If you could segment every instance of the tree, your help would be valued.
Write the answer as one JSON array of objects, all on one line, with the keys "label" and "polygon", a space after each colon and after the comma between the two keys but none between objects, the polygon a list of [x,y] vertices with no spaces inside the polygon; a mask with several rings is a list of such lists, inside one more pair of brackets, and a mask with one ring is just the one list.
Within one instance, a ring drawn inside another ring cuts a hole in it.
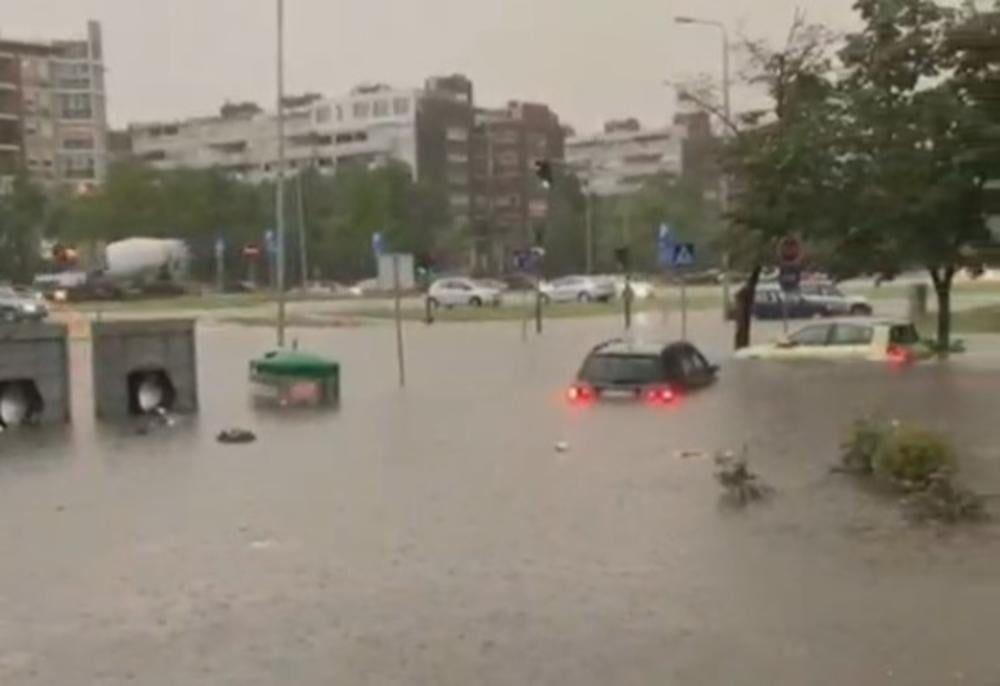
[{"label": "tree", "polygon": [[10,280],[16,282],[29,282],[33,276],[40,260],[40,246],[47,210],[45,194],[22,174],[15,178],[10,194],[0,196],[0,280]]},{"label": "tree", "polygon": [[447,193],[441,188],[425,182],[414,182],[408,166],[394,163],[375,168],[346,167],[333,176],[308,175],[306,187],[306,216],[313,264],[322,272],[339,278],[354,279],[373,274],[375,268],[371,242],[373,233],[382,232],[387,249],[443,260],[456,237],[449,209]]},{"label": "tree", "polygon": [[806,237],[821,232],[821,227],[831,222],[828,212],[832,203],[817,202],[818,198],[826,197],[832,171],[837,166],[830,147],[824,143],[830,136],[830,125],[835,116],[831,101],[830,60],[831,37],[823,27],[807,24],[801,14],[795,16],[784,47],[776,51],[762,42],[747,41],[745,48],[749,56],[747,83],[765,89],[771,101],[769,107],[742,114],[737,121],[725,121],[732,135],[723,152],[723,168],[734,180],[734,194],[727,240],[736,265],[749,271],[749,278],[740,292],[734,343],[737,350],[750,343],[751,307],[763,265],[773,260],[775,245],[784,236],[796,234]]},{"label": "tree", "polygon": [[974,262],[975,246],[989,239],[983,210],[984,186],[991,169],[973,152],[981,147],[987,122],[981,110],[974,105],[967,82],[971,74],[959,72],[960,56],[947,42],[962,14],[929,0],[858,0],[854,4],[865,26],[848,38],[841,55],[846,71],[841,90],[847,106],[840,147],[851,185],[858,190],[854,204],[856,214],[849,228],[857,246],[875,251],[889,262],[882,268],[893,271],[918,263],[931,275],[938,303],[937,343],[945,350],[950,346],[952,280],[959,269]]}]

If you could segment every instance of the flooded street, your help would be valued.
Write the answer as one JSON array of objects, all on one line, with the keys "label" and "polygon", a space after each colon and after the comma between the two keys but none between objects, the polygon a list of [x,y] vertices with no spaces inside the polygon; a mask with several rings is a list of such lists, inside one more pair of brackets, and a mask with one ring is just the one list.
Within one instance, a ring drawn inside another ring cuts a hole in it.
[{"label": "flooded street", "polygon": [[[343,366],[343,408],[337,413],[293,415],[256,412],[247,401],[246,362],[272,344],[270,330],[205,326],[198,336],[202,411],[197,419],[145,436],[93,424],[88,345],[74,344],[74,426],[68,430],[3,436],[0,446],[0,685],[115,685],[510,684],[638,685],[655,684],[1000,684],[994,637],[1000,631],[999,530],[989,525],[948,533],[906,526],[896,506],[829,472],[848,424],[869,411],[923,421],[954,436],[964,448],[963,476],[980,493],[1000,493],[996,414],[1000,367],[979,358],[900,371],[877,365],[769,365],[726,361],[730,337],[714,312],[693,314],[691,338],[723,366],[719,385],[667,409],[633,405],[569,406],[562,395],[589,347],[620,332],[618,319],[547,321],[545,336],[522,342],[520,322],[406,327],[408,388],[398,390],[392,326],[292,332],[303,348],[335,356]],[[679,459],[676,451],[738,448],[746,444],[754,467],[778,492],[770,503],[740,513],[722,509],[710,459]],[[252,428],[259,441],[245,446],[218,445],[214,434],[230,425]],[[660,314],[647,314],[639,322],[656,332]]]}]

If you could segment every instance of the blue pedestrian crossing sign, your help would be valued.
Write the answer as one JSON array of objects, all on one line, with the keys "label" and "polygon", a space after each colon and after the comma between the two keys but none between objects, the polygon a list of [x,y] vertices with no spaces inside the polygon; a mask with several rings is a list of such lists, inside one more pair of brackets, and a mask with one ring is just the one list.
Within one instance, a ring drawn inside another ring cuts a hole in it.
[{"label": "blue pedestrian crossing sign", "polygon": [[677,243],[673,245],[672,265],[676,267],[689,266],[693,265],[695,261],[695,247],[693,243]]}]

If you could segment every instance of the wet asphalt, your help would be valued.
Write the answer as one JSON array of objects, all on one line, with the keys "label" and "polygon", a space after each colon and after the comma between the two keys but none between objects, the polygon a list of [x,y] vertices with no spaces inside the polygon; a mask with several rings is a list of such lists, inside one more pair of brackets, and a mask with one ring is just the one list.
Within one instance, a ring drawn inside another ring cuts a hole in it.
[{"label": "wet asphalt", "polygon": [[[950,532],[907,525],[895,503],[829,471],[850,420],[871,411],[927,423],[954,436],[963,448],[963,478],[981,492],[1000,494],[997,410],[1000,364],[988,356],[900,371],[878,365],[770,365],[727,361],[728,334],[714,312],[693,313],[690,337],[723,366],[719,385],[664,409],[624,403],[572,408],[562,396],[588,347],[621,331],[619,319],[547,321],[545,335],[522,341],[520,323],[406,325],[408,387],[398,389],[392,326],[293,331],[302,348],[334,355],[344,366],[344,402],[339,412],[290,414],[257,411],[249,404],[245,363],[273,342],[268,330],[205,325],[198,334],[202,413],[174,427],[139,436],[126,427],[96,426],[91,416],[87,344],[73,344],[75,424],[69,429],[8,433],[0,442],[0,685],[113,685],[528,684],[620,685],[671,684],[1000,684],[995,635],[1000,631],[1000,529],[990,525]],[[777,491],[769,503],[740,512],[722,506],[710,458],[680,456],[679,451],[745,447],[755,470]],[[638,320],[646,338],[676,336],[678,322],[650,312]],[[245,446],[219,446],[214,434],[230,425],[253,429],[259,441]]]}]

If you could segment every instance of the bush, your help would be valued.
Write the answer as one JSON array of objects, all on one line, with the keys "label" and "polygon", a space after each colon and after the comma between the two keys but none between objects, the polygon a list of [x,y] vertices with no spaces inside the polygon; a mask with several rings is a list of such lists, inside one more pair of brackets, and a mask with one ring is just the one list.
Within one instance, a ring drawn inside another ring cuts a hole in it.
[{"label": "bush", "polygon": [[950,524],[979,521],[987,518],[989,514],[981,497],[956,485],[953,480],[957,471],[956,453],[951,444],[941,435],[925,429],[901,426],[897,421],[888,422],[875,416],[856,420],[841,450],[842,470],[851,473],[875,478],[893,489],[901,489],[909,495],[904,503],[904,512],[913,520],[922,522],[933,521]]},{"label": "bush", "polygon": [[870,475],[874,473],[875,457],[888,441],[893,431],[893,425],[877,416],[857,419],[853,425],[847,440],[841,445],[841,460],[844,470],[850,473],[862,475]]},{"label": "bush", "polygon": [[921,523],[931,521],[949,524],[955,524],[963,522],[976,522],[985,520],[988,516],[983,498],[968,490],[957,486],[948,477],[935,477],[927,488],[911,495],[904,504],[906,514],[913,520]]},{"label": "bush", "polygon": [[924,429],[903,427],[891,429],[878,449],[874,452],[873,461],[874,473],[879,477],[909,490],[925,490],[937,477],[948,477],[954,473],[956,465],[955,453],[951,445],[940,435]]}]

